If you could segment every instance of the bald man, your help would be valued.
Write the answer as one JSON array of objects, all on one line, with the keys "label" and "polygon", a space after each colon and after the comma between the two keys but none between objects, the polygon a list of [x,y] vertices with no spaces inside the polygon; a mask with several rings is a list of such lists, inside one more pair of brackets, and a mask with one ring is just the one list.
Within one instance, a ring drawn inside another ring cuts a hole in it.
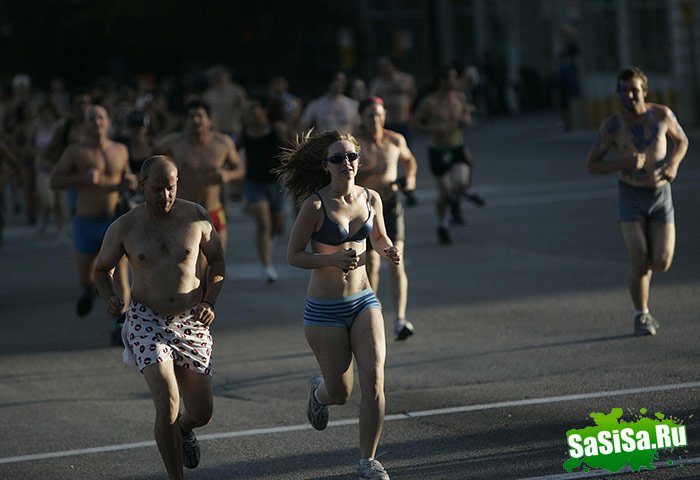
[{"label": "bald man", "polygon": [[[122,330],[125,362],[135,362],[148,384],[156,408],[155,439],[170,479],[183,479],[183,466],[194,469],[199,463],[200,449],[192,429],[207,424],[211,418],[213,408],[211,356],[213,342],[209,329],[215,318],[215,306],[225,275],[224,252],[221,241],[206,210],[199,204],[177,198],[178,170],[173,160],[164,156],[148,157],[142,167],[140,182],[144,192],[145,202],[122,216],[109,227],[97,260],[96,275],[97,287],[107,306],[107,314],[115,318],[125,312],[127,317]],[[115,291],[111,272],[124,256],[128,258],[133,277],[131,302],[127,305]],[[205,256],[208,267],[203,271],[199,255]],[[185,410],[180,414],[180,396]]]}]

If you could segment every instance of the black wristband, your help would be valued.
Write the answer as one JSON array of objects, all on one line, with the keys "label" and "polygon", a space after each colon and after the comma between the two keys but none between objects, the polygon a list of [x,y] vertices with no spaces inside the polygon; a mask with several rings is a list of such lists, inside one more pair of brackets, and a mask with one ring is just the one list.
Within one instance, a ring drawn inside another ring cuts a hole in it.
[{"label": "black wristband", "polygon": [[204,300],[203,300],[201,301],[200,302],[200,303],[204,303],[209,305],[212,309],[213,310],[215,310],[215,305],[208,301]]}]

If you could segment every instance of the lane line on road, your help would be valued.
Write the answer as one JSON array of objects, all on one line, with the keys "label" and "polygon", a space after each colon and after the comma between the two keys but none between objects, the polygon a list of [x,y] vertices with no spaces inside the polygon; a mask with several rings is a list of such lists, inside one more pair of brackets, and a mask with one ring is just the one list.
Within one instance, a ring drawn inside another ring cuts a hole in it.
[{"label": "lane line on road", "polygon": [[[628,395],[686,389],[700,388],[700,382],[685,383],[664,385],[588,393],[499,402],[429,410],[387,415],[384,421],[393,421],[494,409],[536,405]],[[0,458],[0,464],[4,464],[52,459],[66,457],[150,447],[156,446],[155,441],[142,442],[112,445],[97,447]],[[313,429],[309,424],[295,425],[226,432],[212,434],[198,435],[198,440],[203,441],[294,432]],[[335,427],[353,425],[360,423],[358,418],[344,420],[330,421],[327,427]],[[541,477],[554,479],[559,477]]]}]

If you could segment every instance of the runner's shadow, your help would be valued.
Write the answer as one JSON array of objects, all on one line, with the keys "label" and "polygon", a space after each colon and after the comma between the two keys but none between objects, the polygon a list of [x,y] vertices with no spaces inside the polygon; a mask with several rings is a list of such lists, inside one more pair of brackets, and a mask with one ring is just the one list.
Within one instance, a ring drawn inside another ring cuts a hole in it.
[{"label": "runner's shadow", "polygon": [[403,362],[387,364],[385,369],[400,368],[416,365],[424,365],[432,363],[441,363],[447,361],[480,357],[491,355],[513,353],[550,348],[564,347],[583,344],[609,342],[619,341],[636,337],[634,334],[620,335],[580,339],[574,340],[533,345],[503,349],[499,349],[480,352],[469,353],[461,355],[444,356],[427,360]]}]

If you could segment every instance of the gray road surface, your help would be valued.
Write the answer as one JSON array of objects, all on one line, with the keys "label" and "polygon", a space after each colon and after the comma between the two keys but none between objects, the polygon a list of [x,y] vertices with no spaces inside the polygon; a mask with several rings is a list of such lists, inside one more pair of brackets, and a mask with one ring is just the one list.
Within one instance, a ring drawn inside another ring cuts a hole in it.
[{"label": "gray road surface", "polygon": [[[425,139],[418,138],[414,149],[420,164],[419,205],[407,212],[406,262],[410,281],[409,317],[418,332],[404,344],[389,340],[386,373],[387,420],[379,451],[392,479],[437,479],[610,478],[605,470],[567,476],[561,465],[567,460],[566,430],[593,425],[588,413],[623,408],[627,420],[644,407],[685,421],[689,447],[662,454],[656,471],[619,475],[614,478],[689,478],[700,475],[700,272],[700,161],[698,135],[691,136],[691,149],[674,186],[678,235],[675,263],[669,272],[654,276],[651,306],[662,325],[658,337],[633,337],[631,305],[626,288],[627,260],[616,219],[616,179],[612,176],[592,177],[585,172],[585,158],[595,132],[560,133],[554,116],[544,115],[492,120],[468,131],[468,141],[477,163],[474,188],[488,200],[486,208],[464,207],[469,226],[454,230],[455,243],[447,248],[437,245],[433,210],[434,188],[426,166]],[[158,479],[166,477],[152,437],[153,407],[144,381],[133,366],[121,364],[121,349],[107,346],[111,326],[99,301],[90,316],[80,319],[73,314],[78,288],[71,249],[39,237],[14,216],[0,253],[0,314],[2,329],[0,360],[0,479]],[[203,457],[199,469],[186,472],[186,479],[356,479],[358,386],[347,406],[331,407],[331,424],[325,432],[312,431],[304,419],[308,380],[318,369],[302,334],[301,319],[308,273],[285,265],[285,238],[277,243],[276,259],[282,280],[269,288],[263,283],[253,248],[254,225],[250,217],[237,211],[231,215],[227,281],[219,302],[215,327],[215,418],[199,432]],[[387,281],[379,289],[388,328],[394,320],[394,310]]]}]

